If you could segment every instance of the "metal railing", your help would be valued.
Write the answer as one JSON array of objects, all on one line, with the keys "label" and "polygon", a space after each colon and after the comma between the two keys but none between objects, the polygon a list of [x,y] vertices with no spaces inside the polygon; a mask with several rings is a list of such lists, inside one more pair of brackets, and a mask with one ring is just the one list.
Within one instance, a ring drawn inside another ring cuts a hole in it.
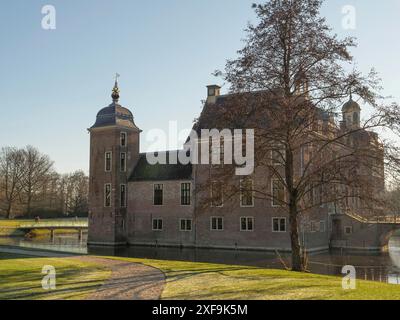
[{"label": "metal railing", "polygon": [[88,223],[87,219],[76,219],[78,220],[72,219],[68,219],[63,220],[57,220],[43,221],[28,223],[21,224],[18,228],[24,229],[35,228],[75,228],[73,227],[80,228],[86,228],[88,227]]},{"label": "metal railing", "polygon": [[373,224],[400,224],[400,217],[398,216],[379,216],[373,217],[367,218],[369,217],[364,217],[360,215],[350,211],[346,211],[345,214],[350,217],[356,220],[364,223]]}]

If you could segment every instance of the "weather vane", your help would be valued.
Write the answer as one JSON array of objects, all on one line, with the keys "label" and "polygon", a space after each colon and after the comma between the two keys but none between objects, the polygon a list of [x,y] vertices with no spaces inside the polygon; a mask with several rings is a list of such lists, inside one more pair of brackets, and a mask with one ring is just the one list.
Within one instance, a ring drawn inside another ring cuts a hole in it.
[{"label": "weather vane", "polygon": [[115,75],[115,82],[118,83],[118,78],[119,80],[120,75],[121,74],[117,73]]}]

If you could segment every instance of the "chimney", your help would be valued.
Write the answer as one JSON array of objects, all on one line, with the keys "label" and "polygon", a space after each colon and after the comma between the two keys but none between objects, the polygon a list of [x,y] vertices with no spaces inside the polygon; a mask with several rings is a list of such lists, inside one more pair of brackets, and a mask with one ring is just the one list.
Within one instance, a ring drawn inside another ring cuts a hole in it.
[{"label": "chimney", "polygon": [[215,104],[217,99],[220,95],[220,91],[221,87],[217,85],[211,85],[207,86],[207,103],[211,104]]}]

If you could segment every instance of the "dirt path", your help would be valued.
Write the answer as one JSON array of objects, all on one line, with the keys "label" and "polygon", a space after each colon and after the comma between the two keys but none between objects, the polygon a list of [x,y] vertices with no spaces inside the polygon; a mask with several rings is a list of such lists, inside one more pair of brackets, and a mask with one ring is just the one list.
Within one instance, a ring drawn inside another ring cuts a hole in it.
[{"label": "dirt path", "polygon": [[90,262],[105,266],[111,269],[112,273],[109,279],[94,293],[87,297],[87,300],[159,300],[165,285],[165,275],[159,270],[142,264],[92,257],[80,256],[74,258],[86,262]]}]

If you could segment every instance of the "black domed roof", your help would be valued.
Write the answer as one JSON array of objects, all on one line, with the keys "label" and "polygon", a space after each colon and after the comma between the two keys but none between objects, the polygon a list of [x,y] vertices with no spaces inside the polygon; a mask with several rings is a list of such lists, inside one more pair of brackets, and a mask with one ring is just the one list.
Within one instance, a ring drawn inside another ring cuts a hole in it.
[{"label": "black domed roof", "polygon": [[117,80],[113,89],[112,96],[113,102],[108,106],[100,110],[97,115],[95,124],[91,128],[91,129],[95,128],[111,126],[119,126],[133,129],[141,131],[135,124],[133,115],[129,109],[123,107],[118,103],[119,97],[119,90]]},{"label": "black domed roof", "polygon": [[130,110],[121,106],[120,104],[114,102],[106,107],[100,110],[97,115],[95,124],[91,127],[94,128],[100,127],[111,126],[116,125],[136,129],[138,129],[134,122],[134,118]]},{"label": "black domed roof", "polygon": [[343,105],[342,111],[344,112],[355,109],[361,110],[361,108],[359,104],[351,98],[350,99],[350,100]]}]

